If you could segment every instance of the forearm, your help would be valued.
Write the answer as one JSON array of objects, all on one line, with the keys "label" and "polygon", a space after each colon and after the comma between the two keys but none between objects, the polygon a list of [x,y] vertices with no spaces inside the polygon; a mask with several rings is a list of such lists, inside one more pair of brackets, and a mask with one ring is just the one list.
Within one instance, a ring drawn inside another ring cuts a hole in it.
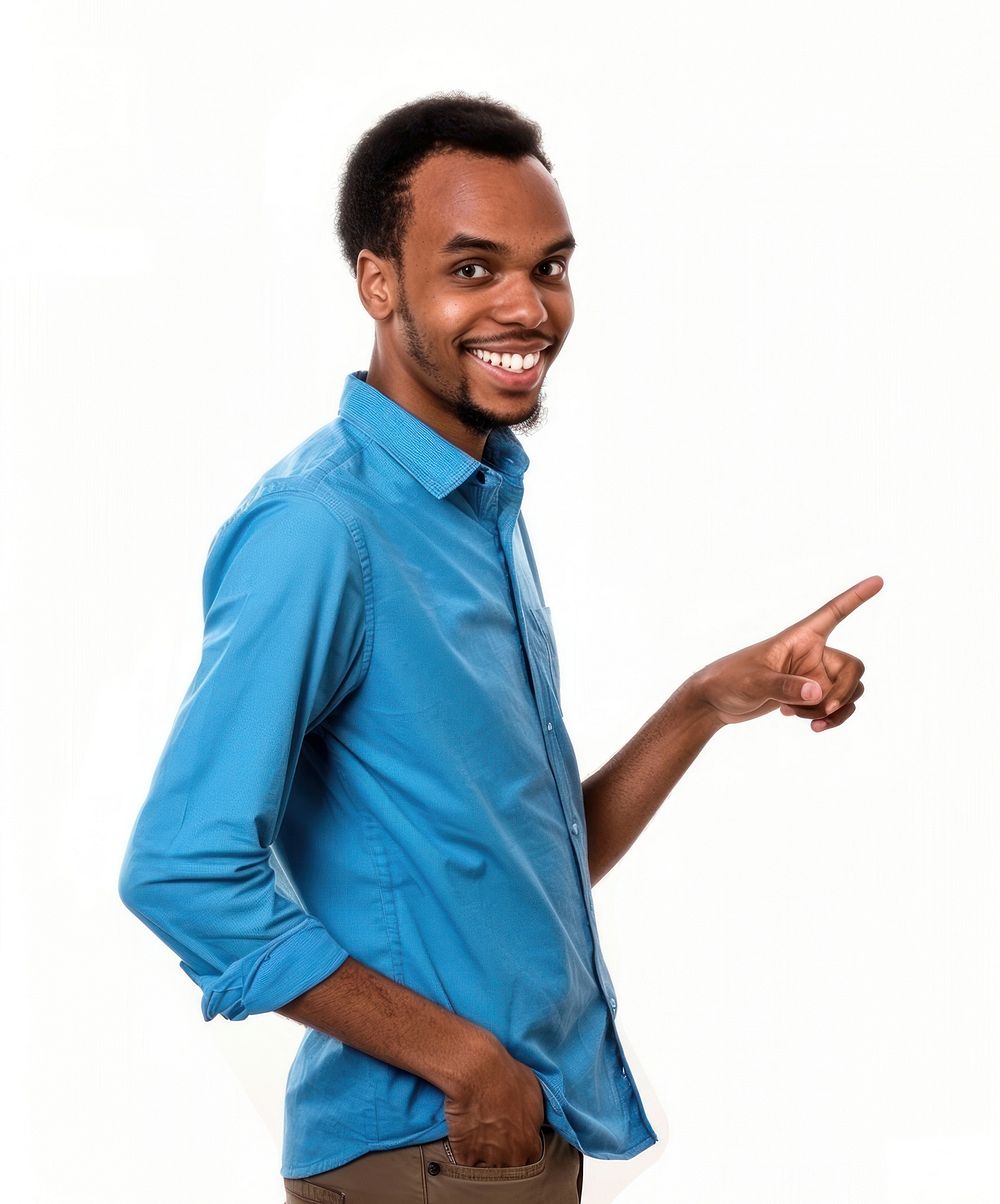
[{"label": "forearm", "polygon": [[482,1060],[502,1049],[498,1040],[487,1030],[442,1007],[431,1000],[350,957],[328,977],[277,1011],[282,1015],[323,1032],[374,1057],[422,1077],[450,1096],[459,1093]]},{"label": "forearm", "polygon": [[683,683],[619,752],[583,783],[590,874],[592,886],[611,869],[635,841],[659,807],[713,735],[723,725],[701,700],[694,676]]}]

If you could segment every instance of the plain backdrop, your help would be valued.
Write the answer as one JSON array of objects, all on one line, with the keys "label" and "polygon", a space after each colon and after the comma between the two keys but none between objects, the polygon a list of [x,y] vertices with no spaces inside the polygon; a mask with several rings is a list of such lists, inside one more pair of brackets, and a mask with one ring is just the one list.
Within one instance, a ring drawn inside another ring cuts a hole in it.
[{"label": "plain backdrop", "polygon": [[335,415],[345,375],[368,364],[373,334],[332,231],[337,177],[352,143],[390,107],[451,88],[506,100],[539,122],[580,245],[572,265],[577,323],[547,382],[547,423],[527,437],[526,513],[558,639],[566,716],[584,777],[609,758],[688,675],[709,661],[775,633],[873,572],[886,583],[829,641],[864,660],[866,693],[846,726],[821,733],[780,713],[719,732],[595,895],[603,947],[621,999],[617,1022],[659,1142],[630,1162],[587,1160],[585,1204],[986,1204],[1000,1197],[1000,858],[998,854],[998,332],[1000,320],[1000,16],[992,3],[724,1],[579,7],[364,4],[37,2],[5,5],[0,27],[0,387],[2,862],[3,1199],[43,1204],[277,1203],[284,1078],[304,1029],[275,1014],[204,1024],[198,988],[116,895],[125,842],[201,650],[200,576],[212,534],[266,467]]}]

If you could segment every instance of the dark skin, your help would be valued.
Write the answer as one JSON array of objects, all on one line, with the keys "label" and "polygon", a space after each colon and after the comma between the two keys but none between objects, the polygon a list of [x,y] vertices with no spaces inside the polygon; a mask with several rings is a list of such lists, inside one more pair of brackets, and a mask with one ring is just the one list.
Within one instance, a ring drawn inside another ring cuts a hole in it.
[{"label": "dark skin", "polygon": [[[498,425],[529,431],[543,416],[543,382],[572,325],[574,310],[568,271],[574,241],[566,209],[554,179],[534,157],[511,161],[450,150],[433,154],[416,169],[409,185],[414,207],[398,264],[364,249],[357,260],[359,299],[375,322],[375,341],[367,382],[479,460],[490,430]],[[836,625],[883,587],[882,578],[867,577],[779,633],[708,664],[686,679],[622,749],[583,783],[590,875],[593,886],[625,853],[711,737],[725,726],[780,712],[807,719],[814,732],[837,728],[850,718],[863,691],[861,659],[826,644]],[[536,1073],[510,1055],[494,1035],[350,957],[334,974],[278,1011],[430,1081],[442,1089],[451,1150],[460,1165],[520,1166],[540,1157],[544,1099]],[[486,364],[469,352],[470,344],[495,353],[542,354],[538,364],[521,373]],[[492,244],[447,248],[459,238]]]},{"label": "dark skin", "polygon": [[[542,384],[572,325],[574,308],[568,272],[574,241],[566,210],[556,183],[539,161],[529,156],[515,162],[456,151],[431,155],[414,173],[410,189],[415,211],[407,229],[400,266],[362,250],[357,265],[358,294],[377,327],[367,382],[479,460],[490,429],[501,424],[530,430],[542,413]],[[466,350],[469,343],[497,351],[542,351],[542,365],[531,373],[516,374],[486,366]],[[446,245],[461,235],[485,239],[504,250],[470,246],[448,252]]]}]

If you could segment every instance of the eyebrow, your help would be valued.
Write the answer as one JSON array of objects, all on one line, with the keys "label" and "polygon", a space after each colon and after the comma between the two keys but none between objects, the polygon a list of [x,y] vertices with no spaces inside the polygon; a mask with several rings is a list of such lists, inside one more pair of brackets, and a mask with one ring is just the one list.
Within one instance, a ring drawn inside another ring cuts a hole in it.
[{"label": "eyebrow", "polygon": [[[460,233],[450,239],[442,248],[442,254],[448,255],[464,250],[476,249],[500,256],[510,256],[514,253],[508,245],[475,235]],[[566,234],[542,251],[541,256],[545,258],[560,250],[574,249],[578,244],[572,234]]]}]

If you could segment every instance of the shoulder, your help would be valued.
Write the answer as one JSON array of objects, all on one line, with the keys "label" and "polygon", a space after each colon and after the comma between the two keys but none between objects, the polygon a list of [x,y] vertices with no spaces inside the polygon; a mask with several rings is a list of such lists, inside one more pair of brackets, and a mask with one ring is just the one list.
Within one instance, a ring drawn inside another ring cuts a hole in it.
[{"label": "shoulder", "polygon": [[232,538],[236,532],[252,529],[262,537],[300,543],[313,538],[343,539],[344,533],[349,533],[355,543],[363,542],[352,499],[355,494],[359,463],[370,439],[338,418],[315,431],[283,456],[259,477],[217,529],[212,542],[212,548]]},{"label": "shoulder", "polygon": [[324,592],[334,593],[336,579],[342,583],[355,582],[358,599],[365,599],[370,593],[368,557],[362,530],[342,497],[321,483],[297,478],[283,478],[266,481],[247,495],[216,531],[207,553],[203,585],[206,605],[221,587],[250,590],[259,595],[278,591],[289,598]]},{"label": "shoulder", "polygon": [[288,451],[262,473],[244,495],[237,506],[234,515],[254,503],[258,497],[277,489],[283,489],[320,496],[335,497],[339,493],[350,493],[351,484],[361,470],[360,463],[371,441],[370,437],[339,416],[313,432]]}]

